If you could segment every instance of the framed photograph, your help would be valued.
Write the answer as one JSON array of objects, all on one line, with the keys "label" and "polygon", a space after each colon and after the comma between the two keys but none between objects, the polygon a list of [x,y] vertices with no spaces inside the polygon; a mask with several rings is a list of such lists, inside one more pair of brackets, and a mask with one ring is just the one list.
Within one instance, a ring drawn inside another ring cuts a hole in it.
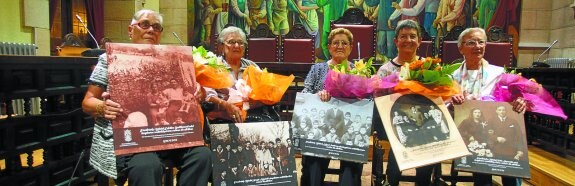
[{"label": "framed photograph", "polygon": [[327,102],[322,102],[316,94],[297,93],[292,120],[292,129],[294,136],[294,145],[301,150],[301,155],[320,157],[365,163],[368,159],[368,150],[371,130],[373,111],[373,101],[367,100],[332,98]]},{"label": "framed photograph", "polygon": [[297,177],[295,167],[295,153],[290,136],[290,129],[288,121],[281,121],[279,122],[241,123],[233,124],[214,124],[210,125],[211,139],[211,147],[214,158],[213,167],[213,175],[214,181],[212,185],[297,185]]},{"label": "framed photograph", "polygon": [[107,45],[108,76],[110,99],[120,104],[123,110],[119,117],[112,122],[115,152],[116,155],[181,148],[195,146],[204,145],[202,128],[203,118],[200,105],[196,97],[199,87],[195,80],[195,73],[191,47],[151,45],[128,44],[112,43]]},{"label": "framed photograph", "polygon": [[454,164],[456,170],[511,176],[515,177],[530,178],[530,170],[524,120],[523,114],[513,111],[512,105],[506,102],[496,102],[474,101],[465,101],[463,104],[455,106],[455,121],[462,136],[467,148],[472,154],[468,156],[456,159]]},{"label": "framed photograph", "polygon": [[451,116],[441,98],[434,98],[416,94],[403,94],[398,93],[376,98],[375,102],[391,146],[394,152],[400,170],[410,169],[464,156],[469,154],[457,129]]}]

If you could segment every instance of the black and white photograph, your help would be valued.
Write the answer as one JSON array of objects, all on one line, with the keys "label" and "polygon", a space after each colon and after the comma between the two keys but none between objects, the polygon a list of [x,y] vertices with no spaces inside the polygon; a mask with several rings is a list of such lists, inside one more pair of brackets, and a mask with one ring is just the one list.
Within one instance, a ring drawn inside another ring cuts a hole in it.
[{"label": "black and white photograph", "polygon": [[282,121],[278,122],[241,123],[233,124],[214,124],[210,125],[211,146],[214,159],[213,166],[213,171],[214,185],[219,186],[231,185],[297,185],[297,180],[295,166],[295,151],[290,134],[290,127],[288,121]]},{"label": "black and white photograph", "polygon": [[390,95],[376,98],[375,102],[391,146],[394,150],[400,170],[409,169],[463,156],[469,154],[457,129],[450,114],[449,113],[441,98],[435,98],[417,94],[403,94],[398,93]]},{"label": "black and white photograph", "polygon": [[334,159],[338,159],[357,162],[367,162],[367,151],[369,146],[373,112],[373,101],[367,100],[332,98],[327,102],[322,102],[316,94],[297,93],[292,120],[292,129],[295,145],[305,155],[320,157],[328,157]]},{"label": "black and white photograph", "polygon": [[529,178],[530,174],[526,139],[523,114],[513,111],[512,105],[506,102],[495,102],[477,101],[467,101],[460,105],[455,105],[455,121],[466,145],[472,155],[460,158],[455,160],[455,169],[464,171],[477,172],[518,177]]},{"label": "black and white photograph", "polygon": [[117,155],[158,150],[163,150],[203,145],[201,125],[203,121],[199,103],[196,97],[199,87],[195,80],[194,63],[190,47],[110,43],[107,47],[109,82],[108,90],[111,98],[122,106],[123,111],[113,123],[115,150]]}]

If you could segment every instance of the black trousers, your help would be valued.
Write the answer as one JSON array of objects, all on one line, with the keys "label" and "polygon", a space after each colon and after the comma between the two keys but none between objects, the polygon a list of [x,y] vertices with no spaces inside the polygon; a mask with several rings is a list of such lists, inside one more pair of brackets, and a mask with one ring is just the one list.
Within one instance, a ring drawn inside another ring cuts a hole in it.
[{"label": "black trousers", "polygon": [[[319,186],[323,185],[324,179],[328,169],[330,159],[316,157],[306,156],[302,156],[302,174],[301,181],[300,185],[304,186]],[[361,176],[363,167],[363,163],[358,163],[346,161],[341,160],[340,163],[340,169],[339,176],[338,185],[343,186],[350,186],[361,185]]]},{"label": "black trousers", "polygon": [[[491,174],[475,173],[473,173],[473,178],[474,186],[491,186],[493,185],[492,176]],[[515,177],[502,176],[502,182],[503,186],[514,186],[518,185],[517,178]]]},{"label": "black trousers", "polygon": [[119,177],[128,178],[128,185],[147,186],[160,186],[162,182],[162,177],[164,166],[164,161],[168,160],[174,163],[175,167],[179,169],[177,177],[177,185],[196,186],[207,186],[212,172],[212,155],[210,149],[204,146],[199,146],[197,147],[170,150],[158,152],[148,152],[135,154],[131,156],[119,157],[117,161],[119,173]]},{"label": "black trousers", "polygon": [[[401,171],[400,171],[395,157],[392,149],[390,149],[388,157],[388,163],[386,169],[387,180],[390,186],[395,186],[399,185],[401,175]],[[433,168],[438,164],[433,164],[425,166],[416,168],[416,179],[415,183],[419,186],[427,186],[431,184],[431,176],[433,172]],[[388,137],[383,126],[382,121],[376,107],[374,107],[372,125],[373,130],[377,132],[377,137],[382,140],[388,140]],[[376,158],[374,158],[372,166],[383,166],[382,161],[376,161]]]}]

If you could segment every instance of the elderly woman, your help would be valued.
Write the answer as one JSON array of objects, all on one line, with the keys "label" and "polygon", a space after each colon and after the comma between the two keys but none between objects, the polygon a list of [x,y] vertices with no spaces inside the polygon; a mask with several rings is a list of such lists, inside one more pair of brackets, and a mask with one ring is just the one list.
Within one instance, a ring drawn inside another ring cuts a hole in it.
[{"label": "elderly woman", "polygon": [[[206,88],[207,100],[215,105],[215,110],[208,114],[209,119],[216,123],[223,123],[230,122],[238,123],[246,121],[254,121],[251,114],[262,116],[263,110],[268,109],[266,113],[271,113],[264,118],[265,121],[274,120],[279,120],[279,116],[276,112],[257,101],[249,100],[243,100],[250,104],[249,105],[248,120],[242,116],[240,108],[228,102],[229,94],[234,88],[218,89],[217,90]],[[231,26],[222,30],[218,38],[219,46],[219,51],[222,51],[225,65],[230,69],[230,75],[235,81],[242,79],[242,75],[245,69],[250,65],[259,68],[257,64],[244,58],[245,50],[247,42],[245,33],[238,27]],[[262,119],[263,117],[257,118]]]},{"label": "elderly woman", "polygon": [[[85,112],[95,117],[95,122],[93,140],[90,156],[90,164],[101,173],[108,176],[116,178],[119,176],[123,178],[127,177],[130,185],[161,185],[162,181],[163,165],[161,160],[165,157],[170,157],[176,162],[179,170],[178,183],[201,185],[207,185],[211,170],[212,157],[209,148],[204,146],[163,151],[166,156],[161,156],[156,152],[147,152],[118,157],[114,155],[113,139],[111,121],[117,118],[124,111],[119,104],[109,99],[103,99],[109,97],[106,91],[108,83],[108,68],[106,54],[102,54],[98,59],[98,63],[91,76],[87,92],[81,106]],[[162,25],[163,17],[158,13],[151,10],[140,10],[135,13],[131,23],[128,27],[128,33],[132,42],[136,44],[159,44],[163,29]]]},{"label": "elderly woman", "polygon": [[[380,67],[377,73],[380,77],[384,77],[393,73],[397,73],[400,71],[400,67],[405,63],[410,63],[416,60],[421,60],[424,58],[417,56],[416,52],[421,43],[422,38],[421,29],[418,24],[418,23],[412,20],[401,20],[398,24],[395,30],[395,35],[394,42],[398,49],[398,56],[389,61]],[[388,163],[387,165],[386,174],[390,185],[399,185],[399,180],[401,173],[398,166],[392,148],[389,153]],[[430,183],[432,170],[434,165],[430,165],[428,166],[420,167],[416,169],[416,185],[429,185]],[[381,120],[377,111],[374,111],[374,122],[373,126],[380,139],[386,139],[385,132],[382,124],[378,124]],[[376,96],[380,96],[385,93],[376,93]],[[378,167],[381,163],[374,163]]]},{"label": "elderly woman", "polygon": [[[479,99],[482,97],[491,95],[495,84],[499,81],[499,77],[505,70],[501,67],[491,65],[483,58],[485,51],[487,37],[485,31],[481,28],[468,28],[461,33],[458,38],[458,48],[460,52],[464,57],[463,65],[453,73],[454,80],[458,82],[462,90],[462,94],[456,95],[452,97],[452,101],[456,104],[460,104],[467,100],[472,100]],[[491,175],[479,173],[474,173],[473,176],[475,185],[492,185]],[[511,103],[513,106],[513,110],[517,112],[523,112],[526,108],[526,102],[523,98],[519,97]],[[516,178],[503,176],[503,186],[516,185],[517,180]]]},{"label": "elderly woman", "polygon": [[[338,28],[331,31],[328,37],[328,46],[329,52],[332,58],[323,63],[319,63],[312,66],[305,80],[303,93],[310,93],[317,94],[322,101],[326,102],[330,100],[331,98],[330,94],[324,89],[324,83],[329,69],[329,65],[336,65],[342,63],[343,61],[347,61],[352,49],[353,36],[351,32],[344,28]],[[322,185],[330,160],[331,159],[307,156],[303,156],[302,165],[302,170],[301,185],[316,186]],[[339,185],[361,185],[360,175],[364,164],[345,161],[341,161],[341,171],[339,177]]]}]

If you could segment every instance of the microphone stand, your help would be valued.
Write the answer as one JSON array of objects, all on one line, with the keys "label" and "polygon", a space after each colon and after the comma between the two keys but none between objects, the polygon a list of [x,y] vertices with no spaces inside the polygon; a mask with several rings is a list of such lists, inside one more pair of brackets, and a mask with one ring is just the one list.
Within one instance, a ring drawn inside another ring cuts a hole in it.
[{"label": "microphone stand", "polygon": [[546,63],[540,61],[540,57],[544,54],[548,52],[558,41],[559,40],[555,40],[550,46],[545,49],[547,50],[545,50],[538,56],[537,60],[532,63],[532,67],[550,67],[550,65]]},{"label": "microphone stand", "polygon": [[182,46],[186,46],[184,43],[179,37],[176,32],[172,32],[172,33],[177,40],[179,41]]},{"label": "microphone stand", "polygon": [[100,47],[97,41],[88,28],[87,25],[86,25],[78,14],[76,14],[76,17],[79,21],[84,27],[87,31],[88,33],[91,37],[95,43],[97,47],[97,49],[100,49]]}]

